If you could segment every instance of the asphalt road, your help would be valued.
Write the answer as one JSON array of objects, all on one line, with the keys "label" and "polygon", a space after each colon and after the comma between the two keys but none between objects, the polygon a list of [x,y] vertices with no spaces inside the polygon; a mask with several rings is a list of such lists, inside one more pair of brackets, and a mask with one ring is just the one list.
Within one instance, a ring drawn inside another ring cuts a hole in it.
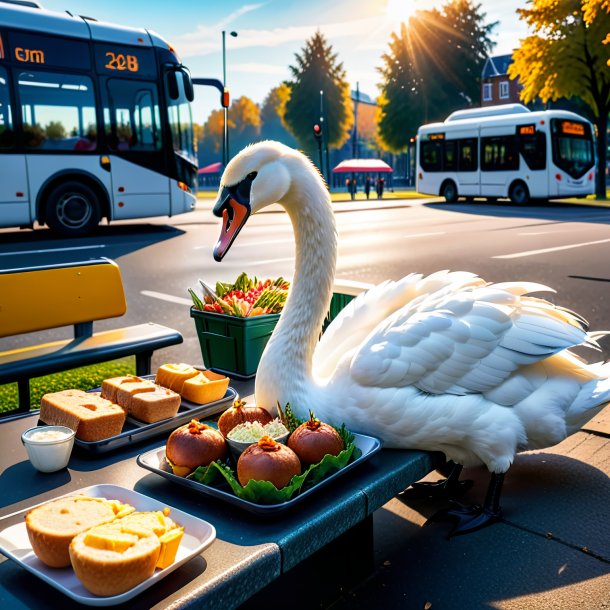
[{"label": "asphalt road", "polygon": [[[335,203],[340,246],[336,278],[372,282],[398,278],[413,271],[428,274],[440,269],[469,270],[491,281],[525,280],[548,284],[558,292],[546,297],[585,316],[593,329],[610,329],[610,273],[607,260],[610,249],[610,209],[583,206],[555,205],[517,207],[505,202],[493,206],[484,202],[448,204],[426,200]],[[73,261],[102,255],[118,261],[123,275],[129,309],[121,325],[153,320],[182,331],[186,343],[157,353],[153,365],[169,359],[197,363],[202,362],[189,311],[188,287],[196,287],[200,278],[213,285],[218,280],[233,280],[241,270],[258,277],[293,276],[294,249],[289,217],[277,206],[250,219],[222,263],[214,262],[211,251],[220,231],[219,220],[211,214],[211,202],[201,202],[198,211],[176,217],[117,223],[99,227],[91,237],[67,240],[56,238],[46,229],[26,230],[0,229],[0,269],[52,262]],[[27,343],[27,338],[0,339],[0,350]],[[64,328],[40,334],[49,340],[66,336]],[[117,320],[96,322],[95,329],[117,327]],[[39,298],[42,308],[53,296],[33,293],[32,298]]]}]

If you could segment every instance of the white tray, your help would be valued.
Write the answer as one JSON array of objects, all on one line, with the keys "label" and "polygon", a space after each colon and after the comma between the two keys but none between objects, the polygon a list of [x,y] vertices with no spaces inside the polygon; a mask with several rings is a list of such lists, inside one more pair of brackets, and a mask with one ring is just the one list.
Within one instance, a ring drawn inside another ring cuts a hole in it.
[{"label": "white tray", "polygon": [[[104,597],[99,597],[87,591],[78,579],[71,567],[58,569],[46,566],[33,553],[24,522],[4,528],[0,519],[0,552],[69,597],[83,604],[94,606],[109,606],[126,602],[159,581],[212,544],[216,537],[216,529],[209,523],[170,506],[170,517],[185,529],[174,563],[162,570],[157,569],[151,577],[128,591],[119,595]],[[148,511],[163,510],[167,505],[149,497],[123,487],[112,485],[96,485],[77,490],[66,495],[84,495],[114,499],[131,504],[139,511]]]}]

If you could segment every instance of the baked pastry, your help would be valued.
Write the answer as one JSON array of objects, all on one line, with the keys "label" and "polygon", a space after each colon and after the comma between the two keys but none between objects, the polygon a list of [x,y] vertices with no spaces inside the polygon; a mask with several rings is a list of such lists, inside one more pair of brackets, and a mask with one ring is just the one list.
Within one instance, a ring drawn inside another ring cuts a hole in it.
[{"label": "baked pastry", "polygon": [[181,394],[183,385],[186,380],[196,376],[199,372],[198,370],[187,364],[182,363],[178,364],[165,364],[158,368],[155,380],[155,383]]},{"label": "baked pastry", "polygon": [[198,404],[202,404],[219,400],[224,397],[228,387],[229,382],[229,378],[223,375],[207,370],[200,372],[196,375],[184,381],[181,392],[181,394],[185,399]]},{"label": "baked pastry", "polygon": [[127,409],[130,416],[147,423],[153,423],[168,418],[174,417],[177,413],[181,403],[181,398],[179,394],[167,388],[158,385],[154,385],[154,390],[136,393],[132,395]]},{"label": "baked pastry", "polygon": [[72,566],[78,578],[91,593],[102,596],[118,595],[136,586],[151,576],[157,567],[165,568],[173,562],[183,533],[183,528],[178,527],[165,513],[159,511],[148,513],[134,513],[124,518],[111,523],[94,527],[76,536],[71,543],[69,550]]},{"label": "baked pastry", "polygon": [[40,419],[44,422],[51,425],[63,425],[76,431],[76,438],[85,441],[96,441],[116,435],[120,433],[124,424],[126,417],[125,411],[118,405],[93,393],[88,393],[81,390],[71,389],[44,395],[41,400]]},{"label": "baked pastry", "polygon": [[135,510],[132,506],[113,500],[83,496],[72,496],[59,499],[34,508],[27,513],[25,519],[27,533],[35,555],[44,563],[50,567],[59,568],[70,566],[69,546],[73,538],[80,533],[94,526],[110,522]]}]

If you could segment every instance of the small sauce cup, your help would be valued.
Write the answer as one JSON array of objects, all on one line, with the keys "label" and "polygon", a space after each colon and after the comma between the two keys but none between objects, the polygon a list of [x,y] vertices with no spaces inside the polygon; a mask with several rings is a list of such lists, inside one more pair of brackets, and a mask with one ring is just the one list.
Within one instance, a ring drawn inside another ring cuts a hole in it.
[{"label": "small sauce cup", "polygon": [[48,473],[57,471],[66,467],[69,461],[74,442],[75,432],[68,427],[55,425],[57,426],[39,426],[31,428],[22,433],[21,439],[26,448],[30,462],[38,471]]}]

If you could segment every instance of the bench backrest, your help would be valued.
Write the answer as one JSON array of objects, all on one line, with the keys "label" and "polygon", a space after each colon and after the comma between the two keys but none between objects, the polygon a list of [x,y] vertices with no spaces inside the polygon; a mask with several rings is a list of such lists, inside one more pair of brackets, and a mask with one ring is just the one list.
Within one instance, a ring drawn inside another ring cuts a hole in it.
[{"label": "bench backrest", "polygon": [[121,275],[118,265],[109,259],[101,258],[88,261],[0,271],[0,337],[3,337],[64,326],[84,324],[103,319],[122,316],[127,310]]}]

